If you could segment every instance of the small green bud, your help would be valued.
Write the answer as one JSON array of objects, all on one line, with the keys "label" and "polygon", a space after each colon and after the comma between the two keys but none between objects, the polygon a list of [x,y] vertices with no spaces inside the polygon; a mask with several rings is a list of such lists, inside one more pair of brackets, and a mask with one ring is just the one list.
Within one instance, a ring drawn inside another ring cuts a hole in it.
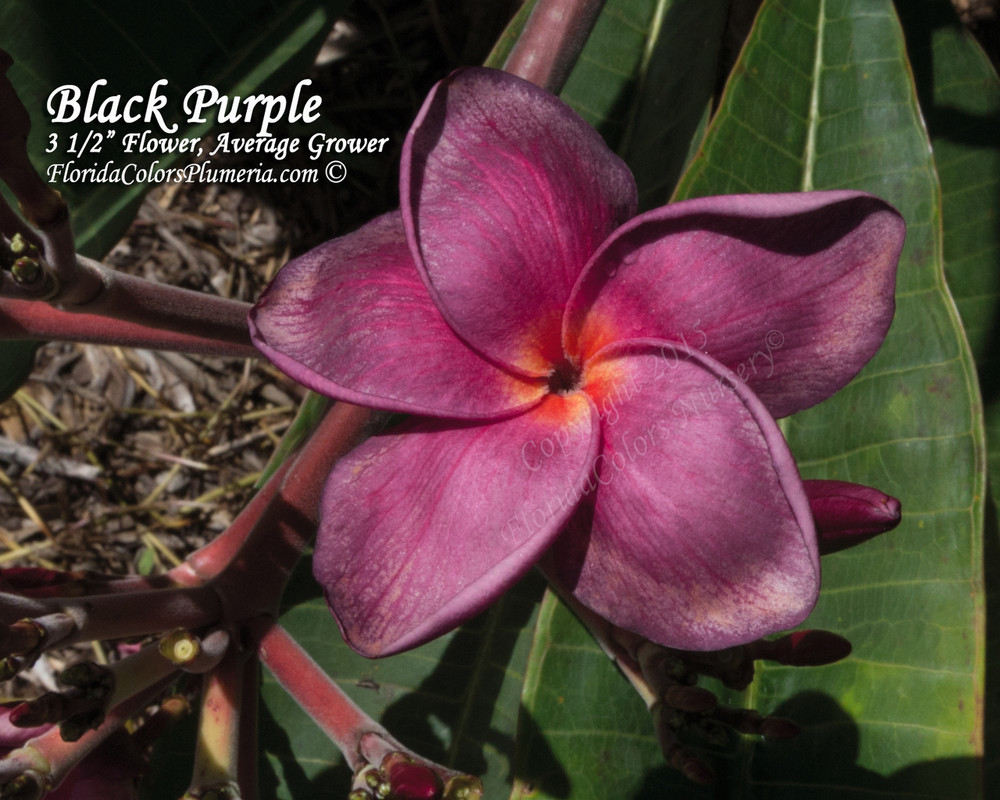
[{"label": "small green bud", "polygon": [[38,249],[33,244],[23,237],[21,233],[16,233],[11,240],[10,249],[14,255],[19,257],[23,256],[36,258],[38,254]]},{"label": "small green bud", "polygon": [[23,659],[12,656],[0,659],[0,681],[6,681],[11,679],[19,673],[24,664]]},{"label": "small green bud", "polygon": [[481,780],[476,777],[468,775],[457,775],[448,780],[444,788],[443,800],[481,800],[484,793],[484,789]]},{"label": "small green bud", "polygon": [[27,257],[23,257],[16,259],[11,269],[12,275],[17,283],[26,286],[30,286],[38,282],[42,277],[44,273],[39,262],[35,259]]}]

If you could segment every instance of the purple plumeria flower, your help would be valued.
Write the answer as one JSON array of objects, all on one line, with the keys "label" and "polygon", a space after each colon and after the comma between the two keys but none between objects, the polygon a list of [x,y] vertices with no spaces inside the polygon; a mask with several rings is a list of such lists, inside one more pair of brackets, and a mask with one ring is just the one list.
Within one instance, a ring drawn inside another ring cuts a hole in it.
[{"label": "purple plumeria flower", "polygon": [[701,198],[636,215],[635,179],[595,131],[561,101],[519,78],[473,67],[455,73],[433,88],[406,139],[401,166],[401,209],[306,254],[284,267],[250,315],[254,342],[279,368],[313,390],[347,402],[413,416],[341,459],[326,483],[313,568],[347,641],[364,656],[382,656],[421,644],[482,610],[537,562],[554,583],[615,624],[668,647],[719,650],[797,624],[810,612],[818,596],[820,573],[814,518],[794,461],[774,419],[811,406],[842,388],[878,350],[892,319],[895,272],[905,227],[897,212],[878,198],[852,191]]}]

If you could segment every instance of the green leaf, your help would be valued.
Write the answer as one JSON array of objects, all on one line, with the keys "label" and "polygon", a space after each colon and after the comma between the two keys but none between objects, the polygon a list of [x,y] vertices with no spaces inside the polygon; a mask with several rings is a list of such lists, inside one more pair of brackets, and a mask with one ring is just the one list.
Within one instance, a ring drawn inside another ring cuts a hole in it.
[{"label": "green leaf", "polygon": [[523,705],[517,739],[518,746],[517,779],[509,800],[571,797],[575,800],[610,800],[616,798],[655,800],[668,796],[677,800],[687,796],[687,788],[666,765],[653,732],[648,709],[589,634],[553,593],[548,592],[540,608],[524,686]]},{"label": "green leaf", "polygon": [[608,144],[622,154],[633,165],[644,206],[665,202],[687,157],[694,136],[711,101],[728,3],[717,0],[609,0],[560,96],[601,132]]},{"label": "green leaf", "polygon": [[[1000,122],[1000,79],[980,47],[957,21],[948,3],[924,1],[900,6],[916,83],[932,143],[942,189],[945,271],[976,362],[985,405],[990,491],[987,497],[986,539],[987,617],[1000,613],[997,590],[1000,573],[997,558],[997,499],[1000,482],[1000,359],[996,326],[1000,320],[1000,182],[1000,141],[996,138]],[[994,785],[1000,759],[1000,689],[995,675],[1000,666],[1000,637],[993,626],[989,630],[985,708],[985,785]]]},{"label": "green leaf", "polygon": [[824,559],[824,592],[808,626],[829,628],[851,638],[855,650],[845,662],[819,670],[764,668],[748,700],[762,710],[797,717],[807,729],[796,745],[766,748],[748,744],[743,751],[751,782],[767,789],[772,797],[840,797],[911,792],[923,797],[963,798],[980,796],[976,760],[981,754],[984,613],[981,568],[984,481],[982,416],[971,357],[943,276],[941,199],[935,167],[917,103],[899,25],[888,0],[781,0],[764,5],[702,151],[680,187],[680,198],[719,193],[849,188],[864,189],[895,203],[908,222],[908,238],[899,269],[896,318],[883,348],[853,383],[829,401],[787,420],[786,433],[805,477],[839,478],[878,486],[902,499],[905,520],[897,531],[865,545]]}]

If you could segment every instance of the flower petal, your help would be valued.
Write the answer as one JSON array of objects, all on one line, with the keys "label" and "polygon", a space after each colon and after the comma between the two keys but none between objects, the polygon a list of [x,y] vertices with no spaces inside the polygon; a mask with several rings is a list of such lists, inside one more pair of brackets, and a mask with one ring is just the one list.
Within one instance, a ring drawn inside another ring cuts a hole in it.
[{"label": "flower petal", "polygon": [[250,332],[257,347],[286,374],[311,389],[331,397],[374,408],[456,418],[492,417],[536,404],[546,392],[545,383],[516,377],[483,359],[454,334],[432,302],[410,256],[398,211],[378,218],[352,234],[325,243],[284,266],[250,313]]},{"label": "flower petal", "polygon": [[401,168],[401,204],[411,246],[437,305],[458,333],[481,352],[528,375],[546,375],[551,363],[561,360],[560,326],[564,307],[583,266],[607,236],[635,212],[635,184],[630,172],[593,129],[557,98],[524,80],[493,70],[470,68],[455,72],[432,90],[405,142]]},{"label": "flower petal", "polygon": [[313,570],[349,644],[366,657],[382,656],[414,647],[454,627],[484,608],[533,565],[557,534],[577,504],[588,467],[597,452],[598,430],[596,413],[585,395],[567,398],[551,395],[536,409],[499,423],[459,426],[433,421],[411,422],[363,444],[335,467],[325,489]]},{"label": "flower petal", "polygon": [[572,352],[592,353],[614,339],[653,337],[677,340],[703,351],[736,372],[763,401],[774,417],[785,416],[821,401],[845,385],[876,352],[893,317],[895,269],[905,233],[904,221],[890,205],[864,193],[840,191],[792,194],[709,197],[671,205],[640,216],[619,230],[590,264],[574,294],[567,316],[566,335]]},{"label": "flower petal", "polygon": [[762,404],[733,374],[701,353],[648,339],[611,345],[586,366],[585,388],[601,412],[603,449],[591,470],[588,499],[543,561],[549,577],[610,622],[671,648],[716,651],[798,624],[812,609],[819,591],[819,561],[809,504],[788,446]]}]

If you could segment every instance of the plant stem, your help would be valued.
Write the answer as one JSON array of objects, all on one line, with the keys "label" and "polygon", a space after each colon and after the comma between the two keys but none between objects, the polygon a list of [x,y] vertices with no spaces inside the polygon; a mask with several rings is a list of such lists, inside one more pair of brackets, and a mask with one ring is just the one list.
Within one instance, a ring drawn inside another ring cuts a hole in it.
[{"label": "plant stem", "polygon": [[146,591],[103,594],[82,597],[20,598],[16,595],[0,594],[0,620],[9,624],[25,616],[36,617],[61,612],[73,617],[77,629],[60,643],[64,644],[147,635],[179,628],[198,629],[218,622],[224,614],[219,597],[211,586],[198,587],[180,587]]},{"label": "plant stem", "polygon": [[100,744],[153,701],[158,694],[169,684],[173,677],[172,671],[166,678],[149,675],[150,680],[144,689],[132,695],[109,711],[104,721],[97,729],[89,731],[75,742],[63,741],[58,726],[24,744],[22,749],[38,753],[50,767],[49,777],[54,788],[88,755]]},{"label": "plant stem", "polygon": [[240,343],[179,331],[161,329],[139,322],[115,320],[89,313],[73,313],[58,309],[40,301],[0,297],[0,340],[40,340],[67,341],[194,353],[213,356],[246,358],[260,355],[248,340]]},{"label": "plant stem", "polygon": [[218,563],[228,558],[227,566],[211,581],[226,607],[239,609],[241,615],[236,620],[259,614],[275,614],[289,576],[314,534],[318,518],[318,507],[323,485],[334,463],[358,443],[373,412],[367,409],[339,402],[326,413],[316,429],[296,455],[287,471],[275,475],[270,482],[278,485],[278,491],[255,519],[248,516],[253,524],[234,553],[235,537],[227,538],[213,550],[214,542],[206,546],[192,562],[200,567],[213,559]]},{"label": "plant stem", "polygon": [[192,779],[188,794],[193,797],[201,797],[212,788],[228,785],[238,785],[238,774],[240,730],[243,722],[239,713],[243,707],[243,666],[238,648],[232,645],[221,662],[204,677]]},{"label": "plant stem", "polygon": [[251,347],[247,317],[252,304],[151,281],[114,270],[83,256],[76,256],[78,273],[90,272],[96,276],[100,287],[96,294],[71,299],[67,296],[57,295],[55,299],[70,308],[126,321],[135,322],[152,327]]},{"label": "plant stem", "polygon": [[604,5],[604,0],[537,0],[537,3],[504,66],[505,71],[530,81],[554,94],[558,94],[568,78]]},{"label": "plant stem", "polygon": [[258,651],[262,660],[282,687],[286,690],[342,752],[352,773],[367,764],[360,751],[361,741],[366,735],[371,734],[391,740],[388,732],[355,704],[279,624],[271,624],[260,634]]}]

